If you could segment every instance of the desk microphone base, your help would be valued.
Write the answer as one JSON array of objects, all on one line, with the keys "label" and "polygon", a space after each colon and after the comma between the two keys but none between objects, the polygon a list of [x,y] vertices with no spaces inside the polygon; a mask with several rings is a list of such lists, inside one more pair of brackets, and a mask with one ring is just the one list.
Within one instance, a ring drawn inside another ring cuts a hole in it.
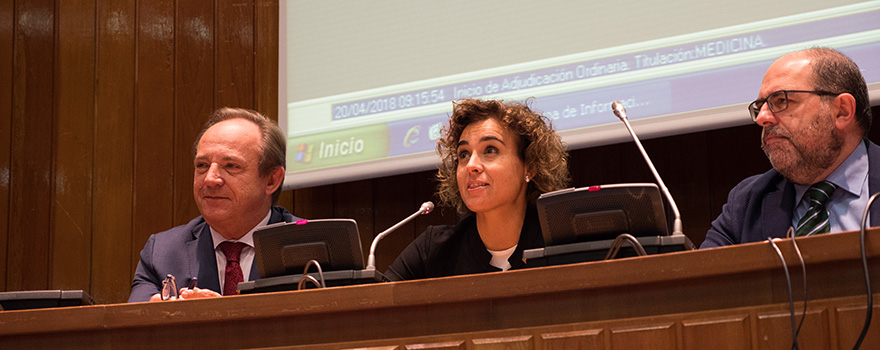
[{"label": "desk microphone base", "polygon": [[[327,287],[367,284],[372,283],[387,282],[388,280],[382,273],[376,270],[340,270],[336,271],[324,271],[323,276]],[[301,274],[264,278],[253,281],[242,282],[238,284],[238,289],[241,294],[247,294],[271,292],[297,290],[299,281],[304,276]],[[312,289],[317,287],[312,283],[306,282],[304,288]],[[316,279],[320,280],[319,274],[316,272],[308,274]]]},{"label": "desk microphone base", "polygon": [[[523,258],[529,267],[562,265],[575,263],[604,260],[614,240],[607,240],[575,243],[551,246],[523,251]],[[648,255],[668,253],[693,249],[693,244],[685,235],[671,235],[669,236],[650,236],[638,237],[637,239]],[[630,244],[624,244],[617,253],[617,258],[638,256]]]},{"label": "desk microphone base", "polygon": [[86,305],[92,305],[96,303],[84,290],[36,290],[34,291],[13,291],[0,293],[0,310],[17,310],[47,308],[51,308]]}]

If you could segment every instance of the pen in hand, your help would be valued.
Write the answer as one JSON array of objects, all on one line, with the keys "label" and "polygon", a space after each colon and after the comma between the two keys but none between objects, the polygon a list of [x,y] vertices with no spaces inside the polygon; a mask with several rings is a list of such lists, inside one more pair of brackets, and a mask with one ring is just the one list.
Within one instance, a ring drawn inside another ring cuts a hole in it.
[{"label": "pen in hand", "polygon": [[188,289],[192,290],[196,288],[198,280],[198,278],[196,277],[192,277],[188,287]]}]

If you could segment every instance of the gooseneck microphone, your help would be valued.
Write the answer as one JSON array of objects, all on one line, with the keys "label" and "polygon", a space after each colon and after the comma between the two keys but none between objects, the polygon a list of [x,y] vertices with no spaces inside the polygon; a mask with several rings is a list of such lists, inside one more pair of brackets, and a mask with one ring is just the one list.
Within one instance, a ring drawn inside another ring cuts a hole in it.
[{"label": "gooseneck microphone", "polygon": [[436,206],[430,201],[427,201],[420,205],[419,210],[376,236],[372,242],[367,264],[365,270],[375,270],[375,251],[379,241],[389,234],[418,216],[430,213]]},{"label": "gooseneck microphone", "polygon": [[625,125],[627,129],[632,136],[637,146],[654,176],[661,190],[666,197],[672,209],[674,215],[673,230],[673,235],[683,235],[681,219],[680,213],[674,200],[671,194],[657,171],[648,155],[644,149],[639,139],[629,124],[623,104],[619,101],[615,101],[611,105],[613,112]]}]

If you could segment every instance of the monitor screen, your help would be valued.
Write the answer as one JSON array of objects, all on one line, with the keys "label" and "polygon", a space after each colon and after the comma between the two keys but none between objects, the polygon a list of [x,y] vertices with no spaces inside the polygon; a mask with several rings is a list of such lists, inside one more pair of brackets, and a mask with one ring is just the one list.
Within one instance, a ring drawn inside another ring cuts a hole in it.
[{"label": "monitor screen", "polygon": [[255,249],[255,259],[262,278],[299,274],[302,274],[307,263],[311,260],[317,261],[323,271],[348,270],[360,270],[365,267],[360,238],[355,220],[351,219],[321,219],[319,220],[302,220],[295,222],[273,224],[257,230],[253,234]]},{"label": "monitor screen", "polygon": [[669,232],[661,194],[656,184],[648,183],[627,183],[564,189],[542,194],[537,201],[537,207],[546,246],[614,239],[621,234],[626,233],[636,237],[649,236],[668,236]]}]

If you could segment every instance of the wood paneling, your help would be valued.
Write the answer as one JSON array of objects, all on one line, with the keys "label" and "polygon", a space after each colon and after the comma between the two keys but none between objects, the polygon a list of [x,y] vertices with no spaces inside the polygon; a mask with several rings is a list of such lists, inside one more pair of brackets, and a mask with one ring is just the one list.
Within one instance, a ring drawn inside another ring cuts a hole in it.
[{"label": "wood paneling", "polygon": [[[334,217],[349,218],[356,220],[361,241],[361,245],[365,259],[368,257],[375,230],[373,223],[372,201],[373,197],[372,187],[370,180],[364,180],[335,185],[336,189],[333,199],[334,203],[344,203],[344,205],[334,205],[335,209],[333,215]],[[377,244],[377,251],[381,251],[380,247]]]},{"label": "wood paneling", "polygon": [[[10,174],[12,114],[13,86],[13,57],[15,48],[13,44],[14,28],[14,12],[13,2],[9,1],[0,2],[0,263],[7,267],[11,262],[8,242],[9,224]],[[0,268],[0,290],[6,290],[7,268]]]},{"label": "wood paneling", "polygon": [[[175,1],[171,0],[137,1],[137,60],[136,73],[138,81],[135,87],[134,125],[134,193],[132,209],[132,231],[130,249],[130,272],[134,271],[139,260],[139,253],[150,234],[166,230],[175,224],[173,217],[174,202],[173,198],[175,173],[174,168],[175,153],[188,153],[186,147],[175,148],[175,83],[175,46]],[[184,173],[177,176],[188,177],[189,173]]]},{"label": "wood paneling", "polygon": [[[690,320],[682,322],[682,335],[683,341],[682,348],[689,350],[711,349],[722,350],[746,350],[751,349],[751,329],[749,321],[749,315],[736,315],[718,319],[719,318],[700,320]],[[718,339],[719,334],[724,334],[727,341],[720,342]]]},{"label": "wood paneling", "polygon": [[543,342],[543,349],[548,350],[605,350],[605,332],[601,329],[586,329],[588,330],[569,331],[565,332],[547,333],[540,335]]},{"label": "wood paneling", "polygon": [[93,169],[95,162],[93,150],[95,139],[95,92],[96,38],[95,5],[94,0],[76,0],[59,3],[59,12],[66,14],[57,19],[57,58],[55,64],[56,123],[53,136],[57,143],[55,159],[52,226],[51,286],[61,289],[79,289],[86,290],[90,289],[93,221],[92,207],[84,203],[93,203]]},{"label": "wood paneling", "polygon": [[135,60],[136,9],[134,0],[99,2],[97,6],[96,82],[95,101],[96,106],[94,154],[95,155],[92,248],[92,296],[95,300],[103,302],[127,299],[126,287],[130,285],[130,267],[132,239],[132,225],[134,148]]},{"label": "wood paneling", "polygon": [[405,347],[406,350],[425,350],[432,349],[459,350],[465,350],[466,346],[465,341],[459,340],[458,341],[442,342],[434,343],[412,344],[407,344]]},{"label": "wood paneling", "polygon": [[333,217],[334,207],[334,202],[330,199],[334,198],[334,192],[335,186],[331,185],[327,185],[300,190],[295,191],[294,196],[294,207],[296,215],[309,219],[320,219]]},{"label": "wood paneling", "polygon": [[651,344],[651,349],[668,349],[673,350],[678,348],[676,340],[676,331],[675,324],[657,324],[655,325],[647,324],[634,327],[632,326],[616,328],[611,329],[611,350],[637,349],[642,347],[646,344]]},{"label": "wood paneling", "polygon": [[[60,2],[15,0],[0,4],[0,245],[0,290],[61,289],[85,289],[101,303],[125,302],[139,252],[149,235],[184,223],[199,214],[192,198],[191,144],[210,112],[222,105],[264,109],[274,118],[277,104],[278,0],[114,1],[77,0]],[[291,208],[293,194],[287,191],[283,196]]]},{"label": "wood paneling", "polygon": [[10,255],[7,266],[7,290],[44,289],[48,287],[50,244],[50,226],[52,211],[52,169],[53,149],[54,55],[54,36],[55,20],[54,1],[50,0],[18,1],[15,6],[12,119],[11,134],[11,158],[9,181],[10,190],[9,231],[7,251]]},{"label": "wood paneling", "polygon": [[254,63],[254,109],[272,118],[277,120],[277,113],[279,106],[278,92],[279,74],[278,68],[279,56],[279,47],[278,43],[279,33],[279,0],[256,0],[254,12],[255,23],[254,38],[254,48],[255,52]]},{"label": "wood paneling", "polygon": [[513,350],[524,350],[535,349],[534,338],[527,335],[525,336],[512,336],[504,337],[482,338],[473,339],[472,341],[474,350],[504,350],[508,349]]},{"label": "wood paneling", "polygon": [[[379,233],[391,227],[418,210],[420,203],[414,197],[414,176],[410,174],[405,174],[377,179],[373,181],[373,205],[375,229]],[[387,237],[392,239],[382,240],[382,249],[376,251],[376,263],[379,270],[384,271],[416,235],[414,221],[400,227]]]},{"label": "wood paneling", "polygon": [[[857,341],[865,324],[867,299],[863,305],[850,305],[835,308],[836,324],[838,330],[837,337],[837,347],[840,349],[852,349]],[[872,315],[869,331],[861,344],[861,349],[880,349],[880,332],[872,331],[880,320],[880,306],[873,306]],[[874,294],[875,299],[878,294]]]},{"label": "wood paneling", "polygon": [[[756,338],[758,342],[758,349],[773,349],[788,348],[792,343],[792,321],[790,312],[774,312],[772,313],[761,313],[757,315],[757,324],[759,331]],[[828,310],[824,309],[818,309],[808,310],[798,337],[799,349],[831,349],[832,334],[829,330]],[[795,312],[796,325],[800,322],[803,313]]]},{"label": "wood paneling", "polygon": [[216,14],[214,57],[216,66],[215,79],[215,106],[229,106],[253,109],[254,103],[254,62],[255,28],[254,24],[255,14],[254,0],[225,0],[215,2]]}]

